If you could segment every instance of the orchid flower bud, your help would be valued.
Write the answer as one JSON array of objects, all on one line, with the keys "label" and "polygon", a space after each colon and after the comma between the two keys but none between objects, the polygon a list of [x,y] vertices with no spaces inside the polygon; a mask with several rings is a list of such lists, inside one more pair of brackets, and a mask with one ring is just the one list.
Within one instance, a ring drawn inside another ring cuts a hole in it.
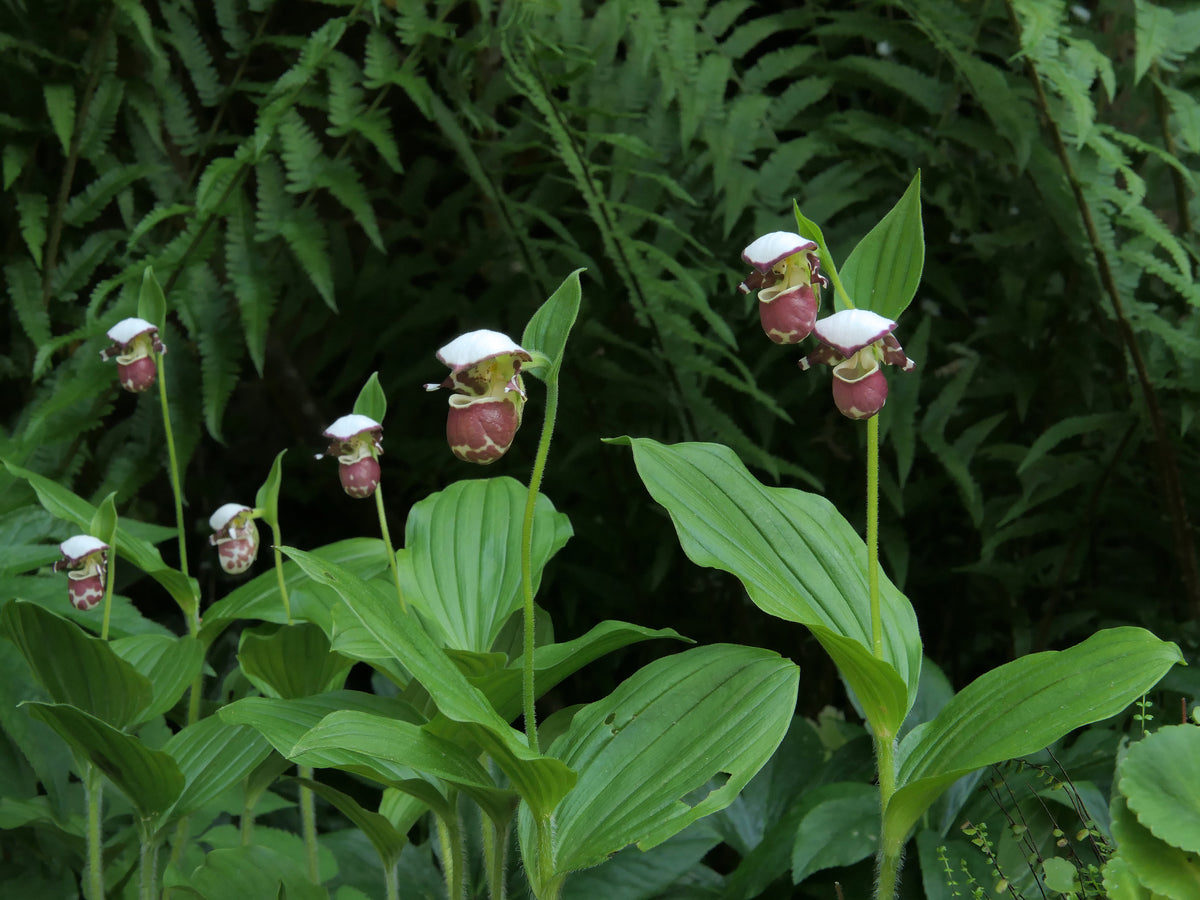
[{"label": "orchid flower bud", "polygon": [[451,369],[450,375],[441,383],[424,385],[428,391],[447,388],[457,392],[450,396],[446,434],[451,451],[461,460],[484,465],[494,462],[507,452],[521,423],[526,396],[520,371],[522,364],[532,361],[532,355],[506,335],[491,330],[478,330],[458,337],[437,351],[436,358]]},{"label": "orchid flower bud", "polygon": [[339,478],[345,493],[354,498],[365,498],[374,494],[379,484],[381,472],[378,458],[382,453],[382,425],[369,417],[357,413],[338,418],[322,435],[331,441],[326,453],[316,456],[336,456],[339,463]]},{"label": "orchid flower bud", "polygon": [[135,393],[142,393],[154,385],[157,375],[157,365],[155,354],[165,354],[166,348],[159,338],[157,327],[142,318],[125,318],[108,330],[107,337],[114,343],[101,353],[101,359],[106,360],[115,357],[117,364],[119,380],[125,390]]},{"label": "orchid flower bud", "polygon": [[255,560],[259,547],[259,536],[252,508],[237,503],[225,503],[210,516],[209,525],[213,532],[209,539],[210,544],[217,547],[219,561],[223,570],[230,574],[240,574],[246,571]]},{"label": "orchid flower bud", "polygon": [[828,286],[828,280],[819,273],[820,263],[816,243],[791,232],[773,232],[758,238],[743,250],[742,259],[757,269],[738,288],[743,294],[758,288],[760,322],[766,335],[776,344],[797,344],[812,333],[820,303],[817,286]]},{"label": "orchid flower bud", "polygon": [[79,611],[91,610],[102,601],[104,596],[108,545],[91,535],[76,535],[61,543],[59,548],[64,558],[54,564],[53,571],[68,571],[68,593],[71,604]]},{"label": "orchid flower bud", "polygon": [[833,366],[833,393],[835,404],[844,415],[853,419],[867,419],[877,414],[885,404],[888,392],[888,384],[881,369],[881,365],[896,365],[905,373],[914,370],[917,364],[908,358],[892,333],[897,323],[869,310],[848,308],[818,321],[813,332],[822,345],[798,363],[804,371],[819,363]]}]

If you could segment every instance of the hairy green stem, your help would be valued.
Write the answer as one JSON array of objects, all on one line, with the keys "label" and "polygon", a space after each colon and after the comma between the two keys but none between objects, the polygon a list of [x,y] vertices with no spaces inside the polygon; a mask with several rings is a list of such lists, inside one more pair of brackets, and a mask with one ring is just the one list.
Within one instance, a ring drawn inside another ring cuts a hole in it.
[{"label": "hairy green stem", "polygon": [[84,780],[87,814],[87,900],[104,900],[104,880],[103,873],[101,824],[102,820],[102,776],[100,770],[89,761],[84,765]]},{"label": "hairy green stem", "polygon": [[239,828],[240,842],[241,846],[251,846],[253,842],[253,835],[255,823],[255,809],[257,802],[257,793],[252,794],[246,787],[247,781],[243,787],[244,796],[243,807],[240,817]]},{"label": "hairy green stem", "polygon": [[532,575],[532,543],[535,508],[554,430],[559,394],[558,373],[553,371],[546,382],[547,389],[545,414],[530,480],[522,530],[521,558],[524,622],[523,647],[523,704],[525,727],[529,748],[540,753],[537,731],[535,700],[534,652],[535,648],[535,617]]},{"label": "hairy green stem", "polygon": [[507,887],[506,880],[506,865],[508,824],[501,825],[484,816],[481,824],[483,849],[486,869],[489,900],[505,900]]},{"label": "hairy green stem", "polygon": [[[314,798],[311,790],[301,785],[299,791],[299,800],[303,837],[308,873],[311,881],[315,884],[320,884],[317,836]],[[297,767],[297,772],[300,778],[312,780],[314,776],[313,767],[301,765]]]},{"label": "hairy green stem", "polygon": [[374,492],[381,533],[387,551],[389,564],[392,574],[400,606],[402,612],[406,612],[407,608],[404,598],[396,561],[396,554],[390,536],[385,508],[382,497],[382,484],[378,484]]},{"label": "hairy green stem", "polygon": [[274,566],[281,598],[288,625],[293,623],[290,605],[290,599],[282,569],[283,565],[281,550],[282,542],[280,530],[275,523],[271,521],[270,525],[273,537],[273,546]]},{"label": "hairy green stem", "polygon": [[114,531],[114,541],[106,557],[106,579],[101,632],[100,636],[102,640],[107,640],[109,635],[113,590],[115,578],[115,566],[116,556],[115,535]]},{"label": "hairy green stem", "polygon": [[535,815],[534,819],[536,836],[536,861],[538,882],[542,891],[537,896],[538,900],[559,900],[565,876],[556,874],[554,863],[552,822],[548,816],[544,817]]},{"label": "hairy green stem", "polygon": [[158,873],[157,869],[159,841],[153,837],[153,830],[148,823],[143,822],[139,828],[140,845],[139,856],[139,900],[154,900],[158,895]]},{"label": "hairy green stem", "polygon": [[462,900],[465,894],[465,863],[462,830],[457,811],[456,798],[452,791],[450,809],[445,816],[435,815],[438,836],[442,852],[443,871],[449,900]]},{"label": "hairy green stem", "polygon": [[878,546],[879,443],[878,415],[868,418],[867,427],[867,497],[866,532],[868,579],[871,619],[873,652],[876,658],[884,659],[880,602]]},{"label": "hairy green stem", "polygon": [[176,450],[167,395],[164,354],[154,353],[156,359],[161,410],[168,453],[169,473],[173,493],[177,528],[178,549],[180,561],[180,570],[186,577],[188,573],[185,526],[183,516],[183,498]]},{"label": "hairy green stem", "polygon": [[385,885],[385,896],[386,900],[399,900],[398,871],[399,861],[390,865],[385,865],[384,869]]}]

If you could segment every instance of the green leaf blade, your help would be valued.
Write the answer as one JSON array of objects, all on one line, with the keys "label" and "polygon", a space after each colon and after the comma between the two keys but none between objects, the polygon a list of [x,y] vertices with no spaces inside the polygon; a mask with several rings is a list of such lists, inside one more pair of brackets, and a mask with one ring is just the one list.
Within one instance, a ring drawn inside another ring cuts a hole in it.
[{"label": "green leaf blade", "polygon": [[840,274],[843,284],[856,307],[870,310],[896,321],[913,299],[922,274],[924,262],[924,243],[920,195],[920,174],[919,170],[899,201],[859,243],[843,263]]}]

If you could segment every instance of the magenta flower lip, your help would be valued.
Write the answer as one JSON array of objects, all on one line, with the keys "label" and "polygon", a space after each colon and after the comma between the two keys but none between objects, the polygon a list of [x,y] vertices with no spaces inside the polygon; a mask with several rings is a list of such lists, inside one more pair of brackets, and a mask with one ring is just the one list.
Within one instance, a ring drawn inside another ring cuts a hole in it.
[{"label": "magenta flower lip", "polygon": [[259,535],[254,519],[254,509],[239,503],[225,503],[210,516],[209,525],[214,532],[209,539],[210,544],[217,547],[219,561],[224,571],[230,574],[240,574],[246,571],[255,560],[259,546]]},{"label": "magenta flower lip", "polygon": [[317,455],[318,460],[324,456],[336,456],[339,463],[339,479],[346,494],[354,498],[359,499],[373,495],[380,481],[380,469],[377,459],[382,453],[382,425],[370,417],[359,414],[350,414],[338,418],[322,435],[331,441],[325,453]]},{"label": "magenta flower lip", "polygon": [[741,258],[760,272],[765,274],[781,261],[797,253],[818,250],[818,244],[795,233],[779,231],[766,234],[758,238],[745,248]]},{"label": "magenta flower lip", "polygon": [[77,610],[88,611],[102,601],[104,596],[108,545],[92,535],[76,535],[61,543],[58,547],[64,558],[55,563],[52,569],[56,572],[66,570],[68,577],[68,599]]},{"label": "magenta flower lip", "polygon": [[806,370],[817,364],[830,365],[833,372],[833,394],[836,406],[846,416],[853,419],[867,419],[877,414],[887,402],[888,385],[882,371],[882,365],[895,365],[906,373],[915,369],[916,363],[908,358],[892,333],[897,323],[872,311],[854,308],[840,311],[816,323],[813,332],[822,344],[799,362],[800,369]]}]

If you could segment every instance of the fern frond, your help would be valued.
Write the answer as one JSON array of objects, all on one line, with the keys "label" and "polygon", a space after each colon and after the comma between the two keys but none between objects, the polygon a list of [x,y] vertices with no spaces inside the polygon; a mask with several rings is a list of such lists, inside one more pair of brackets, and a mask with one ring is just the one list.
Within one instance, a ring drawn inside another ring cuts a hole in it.
[{"label": "fern frond", "polygon": [[106,261],[106,257],[123,236],[123,230],[106,230],[91,233],[80,246],[65,255],[56,267],[51,280],[51,295],[60,301],[74,297],[77,291],[83,288],[91,278],[97,267]]},{"label": "fern frond", "polygon": [[241,25],[240,15],[242,4],[241,0],[215,0],[214,7],[215,16],[223,38],[234,56],[244,55],[249,48],[250,38],[249,32]]},{"label": "fern frond", "polygon": [[22,328],[37,348],[49,342],[51,335],[51,324],[48,312],[43,305],[41,280],[33,266],[26,260],[4,266],[4,272],[7,285],[7,292]]},{"label": "fern frond", "polygon": [[46,197],[40,194],[26,193],[17,193],[16,202],[19,219],[19,230],[38,268],[42,267],[42,256],[47,236],[46,221],[49,214],[49,205]]},{"label": "fern frond", "polygon": [[42,89],[48,114],[55,134],[58,138],[64,155],[69,153],[75,126],[76,104],[75,91],[71,85],[55,84],[45,84]]},{"label": "fern frond", "polygon": [[80,124],[79,151],[81,157],[97,163],[97,169],[101,168],[100,162],[107,152],[108,144],[115,132],[117,117],[123,103],[125,83],[113,73],[102,77],[93,95],[85,116]]},{"label": "fern frond", "polygon": [[893,90],[911,99],[931,114],[940,114],[945,108],[950,96],[950,86],[930,76],[911,66],[889,59],[852,55],[836,61],[829,67],[832,72],[849,72],[861,74],[873,80],[886,90]]},{"label": "fern frond", "polygon": [[323,159],[323,149],[319,141],[299,113],[293,108],[289,108],[279,121],[278,132],[282,147],[281,156],[286,167],[289,192],[302,193],[314,187],[318,178],[318,163]]},{"label": "fern frond", "polygon": [[213,215],[223,212],[222,202],[229,194],[233,181],[240,179],[247,167],[235,157],[218,157],[207,166],[198,180],[195,195],[195,204],[196,212],[201,215]]},{"label": "fern frond", "polygon": [[172,76],[165,75],[157,88],[162,105],[163,121],[173,141],[185,152],[190,154],[196,152],[201,144],[201,136],[194,114],[183,90]]},{"label": "fern frond", "polygon": [[179,294],[178,308],[201,354],[201,399],[206,428],[215,439],[222,442],[221,422],[225,408],[238,380],[237,350],[238,342],[230,325],[233,317],[228,314],[226,298],[214,274],[206,265],[190,266],[184,279],[185,287]]},{"label": "fern frond", "polygon": [[160,8],[168,27],[168,38],[174,46],[190,77],[201,103],[205,106],[213,107],[219,102],[222,90],[220,80],[213,63],[212,57],[195,23],[189,15],[176,3],[163,3]]},{"label": "fern frond", "polygon": [[2,172],[3,190],[7,191],[21,174],[30,158],[31,154],[28,147],[11,141],[5,145],[0,156],[0,172]]},{"label": "fern frond", "polygon": [[253,211],[242,193],[238,191],[231,200],[232,208],[226,220],[225,241],[225,259],[226,269],[239,309],[245,341],[253,363],[261,377],[265,361],[265,347],[270,319],[276,303],[276,287],[260,245],[255,241]]},{"label": "fern frond", "polygon": [[162,169],[162,167],[146,163],[136,163],[122,166],[118,165],[107,169],[89,185],[70,199],[63,211],[63,219],[66,224],[76,227],[81,227],[88,224],[101,214],[115,196],[136,182]]},{"label": "fern frond", "polygon": [[346,160],[330,161],[322,166],[316,178],[315,185],[326,189],[350,212],[376,248],[383,253],[385,248],[374,211],[356,171]]}]

